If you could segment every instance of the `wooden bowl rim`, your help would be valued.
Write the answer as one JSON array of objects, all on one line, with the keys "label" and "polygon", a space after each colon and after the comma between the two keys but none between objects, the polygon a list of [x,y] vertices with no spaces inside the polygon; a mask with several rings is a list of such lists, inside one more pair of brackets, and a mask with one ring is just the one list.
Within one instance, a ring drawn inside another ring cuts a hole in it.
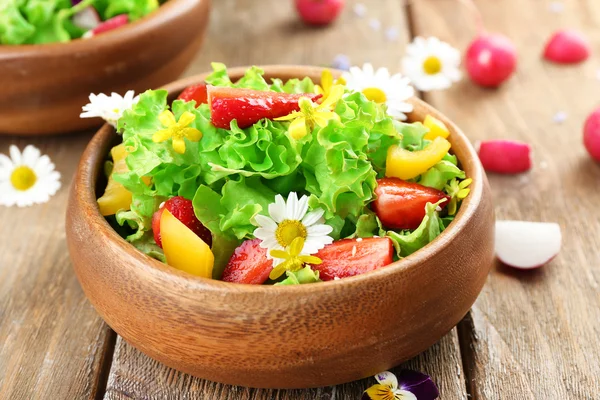
[{"label": "wooden bowl rim", "polygon": [[66,54],[105,48],[109,46],[113,41],[125,42],[137,37],[142,36],[147,33],[149,29],[155,28],[175,18],[180,15],[179,8],[187,1],[191,6],[195,1],[199,7],[203,2],[209,5],[211,0],[170,0],[158,8],[158,9],[142,18],[117,29],[110,31],[85,39],[80,38],[72,40],[68,42],[56,42],[44,44],[6,45],[0,45],[0,58],[13,56],[18,58],[44,56],[48,53],[52,53],[57,56],[61,56]]},{"label": "wooden bowl rim", "polygon": [[[277,295],[285,291],[296,291],[298,295],[306,295],[328,290],[334,285],[342,286],[352,286],[380,280],[397,278],[397,274],[416,267],[430,259],[437,253],[452,244],[462,234],[468,234],[464,229],[479,207],[484,194],[485,175],[475,150],[466,136],[455,124],[437,110],[418,98],[412,98],[411,102],[416,106],[424,107],[428,113],[443,121],[451,130],[451,143],[463,142],[470,159],[460,161],[464,169],[467,163],[472,172],[469,176],[473,179],[469,196],[463,201],[454,221],[433,241],[414,253],[385,267],[344,279],[327,281],[316,284],[294,285],[256,285],[233,283],[195,276],[176,269],[139,251],[117,233],[100,213],[96,203],[94,167],[106,159],[106,154],[100,154],[101,150],[109,145],[108,141],[114,136],[114,129],[107,123],[95,134],[82,155],[73,185],[87,190],[75,194],[75,198],[92,230],[102,235],[104,240],[117,241],[129,257],[133,258],[137,267],[143,268],[143,272],[178,285],[183,285],[193,290],[201,290],[218,293],[237,292],[254,293],[264,295]],[[261,67],[267,76],[303,76],[320,73],[325,68],[310,66],[288,65],[266,65]],[[202,82],[208,74],[204,73],[175,81],[160,88],[168,90],[171,96],[178,93],[191,84]],[[228,70],[231,78],[239,78],[248,67],[236,67]],[[332,70],[336,74],[340,74],[344,71]],[[98,168],[99,173],[103,168]]]}]

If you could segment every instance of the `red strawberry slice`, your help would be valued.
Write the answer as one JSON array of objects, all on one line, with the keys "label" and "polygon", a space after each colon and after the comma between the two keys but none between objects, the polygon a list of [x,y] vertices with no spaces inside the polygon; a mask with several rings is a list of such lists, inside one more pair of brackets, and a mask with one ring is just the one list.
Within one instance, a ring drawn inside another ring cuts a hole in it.
[{"label": "red strawberry slice", "polygon": [[199,221],[195,215],[192,201],[179,196],[167,200],[163,206],[159,210],[154,213],[152,220],[152,227],[155,241],[162,249],[162,242],[160,232],[160,223],[162,214],[165,208],[174,216],[197,235],[206,243],[210,246],[212,245],[212,236],[210,231]]},{"label": "red strawberry slice", "polygon": [[586,38],[579,32],[571,30],[562,30],[554,33],[546,45],[544,52],[544,58],[550,61],[563,64],[579,63],[586,60],[590,54],[590,47]]},{"label": "red strawberry slice", "polygon": [[426,214],[425,207],[427,203],[435,203],[445,198],[448,200],[440,204],[441,207],[445,207],[450,199],[444,192],[415,183],[407,182],[397,178],[385,178],[377,180],[378,187],[375,189],[376,199],[372,204],[373,209],[384,226],[389,229],[416,229],[420,224]]},{"label": "red strawberry slice", "polygon": [[207,96],[207,85],[203,83],[200,84],[192,85],[186,88],[178,97],[178,99],[188,102],[193,100],[196,101],[196,106],[203,104],[208,103]]},{"label": "red strawberry slice", "polygon": [[315,256],[324,261],[318,265],[311,265],[312,270],[319,271],[319,278],[325,281],[357,275],[380,268],[392,263],[394,251],[392,241],[388,238],[367,238],[363,239],[347,239],[336,241],[320,250]]},{"label": "red strawberry slice", "polygon": [[217,87],[208,85],[207,89],[208,93],[208,103],[211,108],[211,121],[213,125],[219,128],[226,129],[230,129],[230,122],[235,119],[240,128],[245,128],[250,126],[263,119],[272,119],[285,116],[294,111],[299,111],[298,100],[302,97],[307,97],[314,102],[322,96],[319,94],[292,94],[246,89],[223,87]]},{"label": "red strawberry slice", "polygon": [[266,282],[273,267],[272,260],[267,258],[267,250],[260,247],[261,239],[245,240],[237,249],[236,249],[224,271],[222,277],[222,281],[230,282],[252,284],[261,284]]}]

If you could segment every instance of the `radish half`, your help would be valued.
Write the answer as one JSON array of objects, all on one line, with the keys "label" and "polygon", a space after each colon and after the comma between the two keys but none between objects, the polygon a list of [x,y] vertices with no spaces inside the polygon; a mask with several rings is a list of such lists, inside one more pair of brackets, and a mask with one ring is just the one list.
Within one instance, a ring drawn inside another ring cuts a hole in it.
[{"label": "radish half", "polygon": [[497,258],[503,263],[514,268],[525,269],[532,269],[540,267],[544,265],[554,258],[559,253],[561,246],[562,238],[560,226],[555,223],[550,223],[504,220],[496,221],[495,230],[495,249]]}]

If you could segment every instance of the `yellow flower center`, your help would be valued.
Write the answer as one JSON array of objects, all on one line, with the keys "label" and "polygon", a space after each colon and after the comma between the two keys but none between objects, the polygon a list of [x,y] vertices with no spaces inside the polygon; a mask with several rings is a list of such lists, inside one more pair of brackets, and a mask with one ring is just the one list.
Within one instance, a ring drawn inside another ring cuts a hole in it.
[{"label": "yellow flower center", "polygon": [[434,56],[428,56],[423,63],[423,69],[427,75],[433,75],[437,74],[441,71],[442,67],[442,63],[440,59],[438,57]]},{"label": "yellow flower center", "polygon": [[379,104],[383,104],[388,100],[384,91],[378,88],[372,87],[369,88],[363,89],[362,93],[364,94],[367,99],[375,102]]},{"label": "yellow flower center", "polygon": [[30,167],[26,166],[18,166],[12,173],[10,177],[10,181],[14,188],[20,191],[26,191],[32,188],[35,184],[37,180],[37,177],[35,173]]},{"label": "yellow flower center", "polygon": [[306,239],[307,235],[307,231],[305,226],[300,221],[296,220],[283,220],[278,226],[275,232],[275,236],[277,241],[282,247],[286,248],[291,244],[293,240],[299,237]]}]

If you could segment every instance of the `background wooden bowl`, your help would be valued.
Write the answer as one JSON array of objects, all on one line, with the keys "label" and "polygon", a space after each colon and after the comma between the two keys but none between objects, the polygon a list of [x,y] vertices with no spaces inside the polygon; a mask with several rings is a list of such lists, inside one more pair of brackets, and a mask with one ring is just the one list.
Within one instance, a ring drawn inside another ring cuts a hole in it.
[{"label": "background wooden bowl", "polygon": [[66,133],[101,125],[98,119],[79,119],[81,107],[88,103],[88,94],[102,92],[107,93],[116,92],[122,95],[130,88],[138,92],[163,85],[177,78],[189,64],[201,45],[208,22],[210,6],[210,0],[170,0],[149,16],[112,32],[108,32],[89,39],[53,44],[13,46],[0,46],[0,134],[47,134]]},{"label": "background wooden bowl", "polygon": [[[494,216],[489,186],[476,154],[467,139],[453,123],[424,102],[414,98],[415,111],[409,116],[413,120],[421,120],[429,113],[444,121],[451,130],[450,142],[468,176],[473,178],[471,193],[463,203],[455,221],[432,243],[410,256],[387,267],[359,276],[324,283],[293,286],[259,286],[234,284],[194,277],[152,259],[137,251],[117,234],[99,213],[96,203],[96,184],[109,148],[116,142],[116,136],[112,128],[105,125],[92,140],[83,155],[71,190],[66,223],[69,249],[76,273],[85,293],[105,321],[127,341],[145,353],[169,366],[202,378],[224,383],[263,388],[302,388],[337,384],[366,377],[396,365],[427,349],[457,324],[467,312],[480,292],[492,263]],[[308,76],[318,81],[321,71],[318,67],[265,67],[266,76],[284,78]],[[203,81],[205,74],[167,85],[173,99],[186,85]],[[233,69],[231,75],[238,78],[245,69]]]}]

